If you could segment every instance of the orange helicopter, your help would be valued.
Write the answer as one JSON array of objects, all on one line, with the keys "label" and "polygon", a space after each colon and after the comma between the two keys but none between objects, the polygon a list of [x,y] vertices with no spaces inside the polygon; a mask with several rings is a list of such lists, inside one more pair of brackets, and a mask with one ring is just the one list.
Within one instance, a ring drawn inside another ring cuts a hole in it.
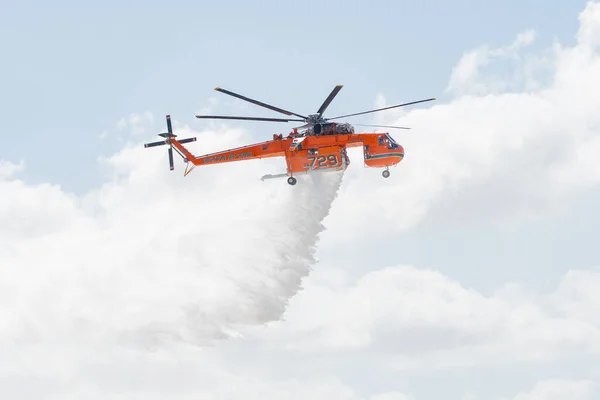
[{"label": "orange helicopter", "polygon": [[[323,118],[323,113],[344,85],[337,85],[332,91],[315,114],[305,116],[282,109],[232,92],[218,87],[215,90],[286,115],[300,117],[290,119],[276,118],[196,115],[199,119],[221,119],[278,122],[304,122],[305,124],[295,128],[286,136],[275,134],[271,140],[194,157],[182,144],[196,141],[196,137],[178,140],[172,130],[170,115],[166,115],[168,132],[158,134],[166,140],[144,144],[145,148],[163,145],[169,145],[168,152],[170,169],[174,170],[172,150],[176,150],[186,164],[185,176],[195,167],[238,161],[274,157],[285,157],[287,172],[275,175],[265,175],[260,179],[287,177],[287,182],[294,186],[297,182],[295,175],[318,172],[345,170],[351,163],[346,148],[363,146],[364,163],[368,167],[385,168],[382,174],[385,179],[390,176],[389,167],[397,164],[404,158],[404,149],[387,133],[355,133],[354,127],[348,123],[337,123],[328,121],[436,100],[432,98],[331,118]],[[354,124],[360,126],[406,129],[410,128],[382,125],[368,125]]]}]

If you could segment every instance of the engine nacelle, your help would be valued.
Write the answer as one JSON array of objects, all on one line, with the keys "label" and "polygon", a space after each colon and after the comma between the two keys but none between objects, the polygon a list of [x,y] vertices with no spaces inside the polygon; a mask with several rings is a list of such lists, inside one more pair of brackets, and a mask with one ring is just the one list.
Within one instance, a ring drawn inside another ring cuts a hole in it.
[{"label": "engine nacelle", "polygon": [[317,123],[313,125],[309,128],[309,133],[316,135],[323,135],[346,134],[352,134],[355,132],[353,126],[348,123],[335,123],[327,122],[325,123]]}]

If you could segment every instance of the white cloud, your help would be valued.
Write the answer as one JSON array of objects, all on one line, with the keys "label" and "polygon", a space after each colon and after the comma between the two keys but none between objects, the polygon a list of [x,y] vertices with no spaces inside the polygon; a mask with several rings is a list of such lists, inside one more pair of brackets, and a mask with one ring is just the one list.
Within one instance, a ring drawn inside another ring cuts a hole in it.
[{"label": "white cloud", "polygon": [[516,76],[512,76],[510,80],[506,79],[506,72],[504,72],[503,77],[497,76],[492,76],[485,74],[482,77],[481,69],[487,66],[491,63],[500,59],[512,59],[518,61],[520,60],[519,51],[533,43],[536,35],[532,29],[519,34],[512,44],[497,48],[490,48],[484,45],[463,55],[452,73],[447,91],[458,95],[469,94],[485,95],[491,93],[497,93],[506,90],[514,85]]},{"label": "white cloud", "polygon": [[[112,346],[96,346],[92,349],[81,346],[77,350],[65,344],[59,349],[48,346],[43,348],[23,347],[19,351],[3,348],[3,355],[9,355],[14,362],[10,366],[0,361],[0,387],[4,396],[11,398],[78,399],[129,399],[133,398],[156,399],[254,399],[258,400],[293,399],[305,399],[380,400],[359,393],[347,384],[333,377],[297,378],[266,378],[254,370],[240,371],[233,368],[209,350],[202,351],[172,347],[163,352],[147,353],[137,352]],[[388,395],[383,399],[414,400],[410,397],[395,393],[395,398]],[[54,368],[45,368],[51,362]]]},{"label": "white cloud", "polygon": [[600,286],[600,270],[580,270],[576,271],[569,271],[563,279],[558,287],[556,295],[553,299],[553,306],[565,314],[571,315],[582,321],[588,321],[600,327],[600,316],[597,311],[600,307],[600,295],[598,295],[598,289]]},{"label": "white cloud", "polygon": [[[419,224],[463,224],[475,221],[489,221],[510,226],[529,220],[549,217],[564,212],[575,197],[591,188],[597,188],[600,181],[600,163],[596,156],[600,151],[600,97],[594,94],[600,90],[600,54],[584,40],[571,47],[554,46],[551,80],[541,89],[524,92],[487,92],[483,95],[462,95],[447,104],[436,104],[428,108],[413,108],[403,117],[377,121],[392,125],[410,126],[413,130],[391,132],[405,149],[406,157],[397,167],[391,169],[391,177],[384,181],[379,169],[363,170],[361,150],[349,152],[353,164],[346,175],[340,196],[328,221],[332,226],[345,226],[334,234],[328,234],[328,246],[336,246],[364,235],[380,237],[412,228]],[[465,67],[460,78],[452,77],[450,88],[469,93],[472,85],[491,88],[487,75]],[[511,55],[533,39],[532,33],[517,38],[513,44],[491,52],[500,55]],[[585,15],[595,14],[600,5],[594,2],[585,9],[582,30],[592,30],[596,21]],[[529,73],[527,61],[516,60],[517,74]],[[510,74],[503,74],[508,84],[514,82]]]},{"label": "white cloud", "polygon": [[211,97],[207,100],[209,104],[205,106],[200,108],[195,114],[199,114],[201,115],[214,113],[218,106],[219,107],[222,103],[223,102],[216,97]]},{"label": "white cloud", "polygon": [[596,383],[588,380],[577,381],[559,380],[551,380],[538,383],[531,391],[518,393],[512,400],[591,400],[597,398]]},{"label": "white cloud", "polygon": [[413,400],[413,397],[400,392],[387,392],[389,393],[384,393],[375,395],[370,398],[370,400]]},{"label": "white cloud", "polygon": [[[148,134],[152,127],[154,120],[154,116],[149,112],[148,111],[141,113],[132,113],[127,117],[122,119],[117,123],[117,127],[120,132],[126,129],[130,129],[130,131],[133,135],[137,135]],[[165,129],[166,132],[166,126]]]},{"label": "white cloud", "polygon": [[586,6],[579,16],[580,27],[578,33],[577,38],[580,43],[595,49],[600,43],[600,8],[596,2],[589,1]]},{"label": "white cloud", "polygon": [[0,160],[0,179],[5,179],[9,178],[13,176],[18,172],[22,171],[24,167],[24,162],[22,159],[18,165],[13,163],[2,160]]},{"label": "white cloud", "polygon": [[566,275],[555,293],[540,294],[510,285],[491,295],[485,295],[435,271],[405,266],[397,266],[374,271],[360,278],[356,283],[340,288],[330,288],[328,284],[312,284],[296,299],[286,316],[286,322],[271,331],[273,341],[281,339],[281,346],[291,350],[313,354],[331,351],[353,352],[374,351],[388,357],[396,367],[404,370],[491,365],[514,361],[545,361],[561,356],[600,354],[600,321],[591,314],[600,300],[600,296],[591,289],[600,278],[600,272],[574,271]]},{"label": "white cloud", "polygon": [[[26,392],[32,398],[134,398],[253,398],[420,399],[405,382],[380,388],[374,377],[341,375],[340,366],[358,369],[363,359],[375,377],[385,373],[424,373],[446,369],[549,362],[560,357],[597,355],[600,350],[600,321],[597,316],[599,274],[595,271],[571,271],[554,292],[541,294],[513,285],[487,295],[438,272],[400,265],[376,271],[379,248],[364,244],[365,239],[409,229],[421,223],[439,224],[489,220],[508,224],[561,212],[574,196],[599,183],[600,167],[597,160],[600,99],[594,93],[600,86],[600,58],[595,48],[599,5],[593,4],[582,13],[579,41],[575,48],[553,47],[552,65],[521,53],[536,37],[530,30],[518,36],[512,44],[494,50],[484,47],[466,55],[451,77],[449,89],[460,96],[451,102],[426,109],[392,113],[388,123],[411,126],[413,130],[397,135],[408,156],[387,181],[382,179],[379,170],[363,170],[360,150],[351,152],[354,161],[338,193],[340,174],[303,179],[294,188],[281,181],[259,182],[262,174],[282,172],[281,159],[198,168],[188,178],[169,171],[164,148],[142,149],[140,141],[103,161],[108,183],[81,197],[65,192],[59,185],[26,183],[16,178],[20,167],[4,162],[0,166],[0,390],[13,398]],[[373,254],[373,271],[353,283],[332,259],[319,266],[319,274],[329,274],[325,282],[301,282],[316,264],[315,246],[326,225],[329,242]],[[249,141],[244,131],[224,130],[199,133],[174,121],[177,135],[198,135],[198,142],[190,147],[200,154]],[[549,382],[518,393],[516,399],[592,396],[595,382]],[[145,136],[155,117],[133,113],[117,126]],[[515,73],[490,75],[481,68],[507,59],[517,65]],[[539,88],[537,64],[554,74],[548,84]],[[291,298],[292,303],[283,322],[274,322],[283,315]]]},{"label": "white cloud", "polygon": [[[239,324],[263,323],[279,317],[288,299],[300,288],[300,280],[315,262],[313,250],[341,178],[338,174],[300,180],[297,186],[291,187],[283,181],[259,182],[263,166],[255,162],[214,168],[202,168],[185,178],[169,172],[164,148],[152,152],[138,144],[107,161],[114,169],[113,181],[80,199],[52,185],[31,185],[12,179],[1,181],[3,194],[0,216],[0,235],[3,239],[0,261],[5,277],[0,283],[5,301],[0,323],[4,340],[28,337],[34,342],[75,335],[91,338],[109,335],[127,340],[138,335],[152,340],[164,337],[196,343],[227,335]],[[199,135],[202,147],[205,135]]]}]

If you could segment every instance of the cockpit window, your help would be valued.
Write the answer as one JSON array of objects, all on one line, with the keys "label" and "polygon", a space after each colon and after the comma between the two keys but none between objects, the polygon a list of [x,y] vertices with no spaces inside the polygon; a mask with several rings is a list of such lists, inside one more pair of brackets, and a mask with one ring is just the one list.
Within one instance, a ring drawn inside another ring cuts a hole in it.
[{"label": "cockpit window", "polygon": [[398,149],[399,147],[399,146],[392,137],[388,134],[386,134],[386,141],[388,145],[388,149]]},{"label": "cockpit window", "polygon": [[386,136],[389,141],[394,144],[397,144],[395,140],[388,134],[386,132]]}]

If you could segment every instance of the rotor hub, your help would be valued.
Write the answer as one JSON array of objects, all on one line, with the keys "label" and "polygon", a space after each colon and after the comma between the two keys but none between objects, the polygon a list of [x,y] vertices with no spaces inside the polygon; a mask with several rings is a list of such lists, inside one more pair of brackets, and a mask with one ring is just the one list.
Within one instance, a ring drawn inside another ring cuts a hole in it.
[{"label": "rotor hub", "polygon": [[309,114],[307,120],[305,120],[309,123],[313,123],[313,124],[317,123],[321,123],[327,121],[319,114]]}]

